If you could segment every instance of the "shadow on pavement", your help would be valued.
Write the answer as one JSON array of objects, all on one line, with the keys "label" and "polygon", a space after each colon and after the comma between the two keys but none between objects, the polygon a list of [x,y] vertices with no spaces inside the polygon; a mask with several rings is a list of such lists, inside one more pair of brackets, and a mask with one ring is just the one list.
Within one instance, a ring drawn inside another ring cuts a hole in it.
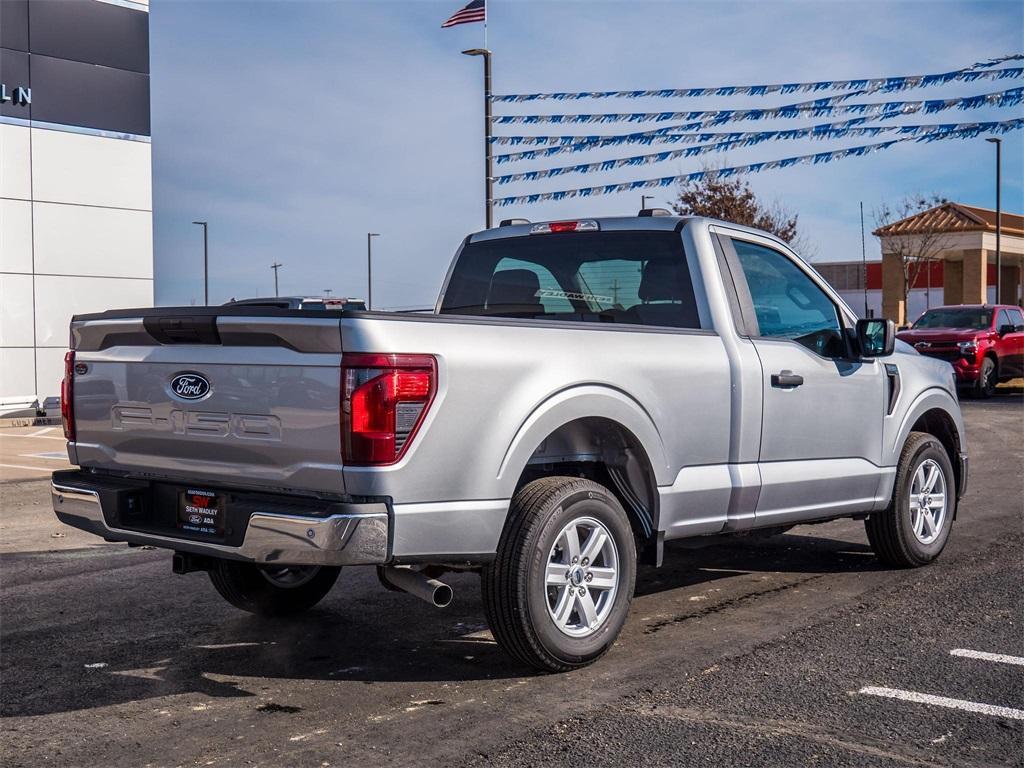
[{"label": "shadow on pavement", "polygon": [[[88,616],[72,615],[74,597],[52,588],[35,601],[26,622],[38,625],[28,631],[12,626],[10,610],[5,611],[2,716],[22,716],[100,707],[189,692],[211,697],[255,697],[266,679],[337,681],[346,696],[365,697],[358,687],[390,682],[445,682],[517,678],[534,674],[505,656],[487,635],[476,574],[453,574],[449,580],[456,591],[457,603],[441,612],[409,596],[380,589],[372,569],[347,569],[331,594],[317,609],[291,619],[271,619],[242,614],[219,600],[202,574],[178,577],[151,562],[140,564],[144,571],[104,595],[105,583],[84,584],[82,599],[101,601]],[[642,565],[637,579],[637,596],[685,589],[745,573],[836,573],[875,570],[879,567],[865,545],[811,536],[780,535],[767,540],[735,536],[704,547],[669,546],[662,569]],[[67,616],[66,624],[50,619],[39,628],[40,617],[54,617]],[[128,577],[108,574],[103,577],[116,585]]]}]

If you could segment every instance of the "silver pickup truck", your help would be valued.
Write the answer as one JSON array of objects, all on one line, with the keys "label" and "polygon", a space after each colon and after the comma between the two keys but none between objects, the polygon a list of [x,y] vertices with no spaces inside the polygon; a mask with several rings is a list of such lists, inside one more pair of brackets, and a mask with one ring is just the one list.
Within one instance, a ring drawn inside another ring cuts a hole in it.
[{"label": "silver pickup truck", "polygon": [[666,540],[750,531],[780,531],[796,524],[850,517],[863,519],[877,557],[894,566],[920,566],[936,558],[945,546],[968,477],[965,435],[951,367],[896,342],[890,321],[857,318],[834,291],[784,243],[762,232],[708,219],[644,216],[505,225],[468,236],[457,252],[433,314],[338,311],[307,312],[263,307],[160,308],[112,311],[73,318],[62,401],[70,460],[81,469],[53,473],[53,505],[59,520],[112,541],[171,549],[174,572],[207,571],[218,593],[240,609],[280,615],[310,608],[330,590],[343,566],[375,566],[383,583],[445,606],[453,593],[440,579],[449,570],[479,570],[487,619],[500,646],[525,663],[553,672],[586,665],[608,650],[627,618],[638,561],[660,564]]}]

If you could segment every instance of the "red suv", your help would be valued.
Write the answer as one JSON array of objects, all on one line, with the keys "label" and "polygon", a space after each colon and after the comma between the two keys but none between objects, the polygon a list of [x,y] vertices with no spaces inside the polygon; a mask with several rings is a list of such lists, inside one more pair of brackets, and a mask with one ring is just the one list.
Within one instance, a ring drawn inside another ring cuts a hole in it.
[{"label": "red suv", "polygon": [[997,383],[1010,380],[1024,375],[1024,314],[1020,308],[1012,305],[957,305],[929,309],[919,317],[909,329],[898,332],[897,338],[913,346],[919,353],[949,361],[953,366],[959,385],[970,388],[974,395],[986,398],[991,396]]}]

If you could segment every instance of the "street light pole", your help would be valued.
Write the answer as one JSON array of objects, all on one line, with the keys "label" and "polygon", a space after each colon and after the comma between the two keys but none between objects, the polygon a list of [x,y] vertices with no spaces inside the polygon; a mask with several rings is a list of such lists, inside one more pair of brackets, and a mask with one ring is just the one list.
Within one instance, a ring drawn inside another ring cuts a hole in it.
[{"label": "street light pole", "polygon": [[485,214],[486,228],[490,229],[493,225],[493,174],[492,133],[492,107],[491,92],[492,88],[491,61],[492,52],[485,48],[463,50],[463,54],[471,56],[482,56],[484,63],[484,108],[485,130],[484,136],[485,144]]},{"label": "street light pole", "polygon": [[865,237],[864,218],[863,203],[861,200],[860,205],[860,219],[862,247],[862,274],[863,284],[864,306],[864,318],[869,317],[868,298],[868,284],[867,271],[866,250]]},{"label": "street light pole", "polygon": [[996,150],[996,289],[995,304],[1000,303],[1002,299],[1001,292],[1001,173],[1001,138],[989,138],[985,140],[996,145]]},{"label": "street light pole", "polygon": [[270,265],[274,272],[274,293],[275,297],[279,297],[278,280],[278,269],[283,266],[280,262],[276,262]]},{"label": "street light pole", "polygon": [[367,233],[367,309],[372,311],[372,238],[381,236],[377,233]]},{"label": "street light pole", "polygon": [[209,306],[208,287],[208,239],[207,235],[208,225],[207,221],[193,221],[192,224],[202,226],[203,230],[203,244],[204,266],[204,305]]},{"label": "street light pole", "polygon": [[646,209],[646,199],[652,199],[652,200],[656,197],[652,195],[643,195],[642,193],[641,197],[642,199],[641,210]]}]

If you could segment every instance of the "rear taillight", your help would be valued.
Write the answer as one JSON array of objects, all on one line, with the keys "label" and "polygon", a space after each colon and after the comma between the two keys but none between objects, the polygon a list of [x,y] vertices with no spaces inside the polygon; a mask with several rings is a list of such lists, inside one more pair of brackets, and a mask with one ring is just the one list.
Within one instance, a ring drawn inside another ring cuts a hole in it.
[{"label": "rear taillight", "polygon": [[73,382],[75,362],[75,353],[72,349],[66,353],[64,361],[64,376],[61,386],[61,414],[64,436],[69,441],[75,441],[75,431],[73,397]]},{"label": "rear taillight", "polygon": [[435,359],[428,355],[390,354],[343,354],[341,373],[341,440],[343,461],[352,465],[383,465],[395,463],[402,457],[412,441],[430,406],[437,388],[437,368]]}]

